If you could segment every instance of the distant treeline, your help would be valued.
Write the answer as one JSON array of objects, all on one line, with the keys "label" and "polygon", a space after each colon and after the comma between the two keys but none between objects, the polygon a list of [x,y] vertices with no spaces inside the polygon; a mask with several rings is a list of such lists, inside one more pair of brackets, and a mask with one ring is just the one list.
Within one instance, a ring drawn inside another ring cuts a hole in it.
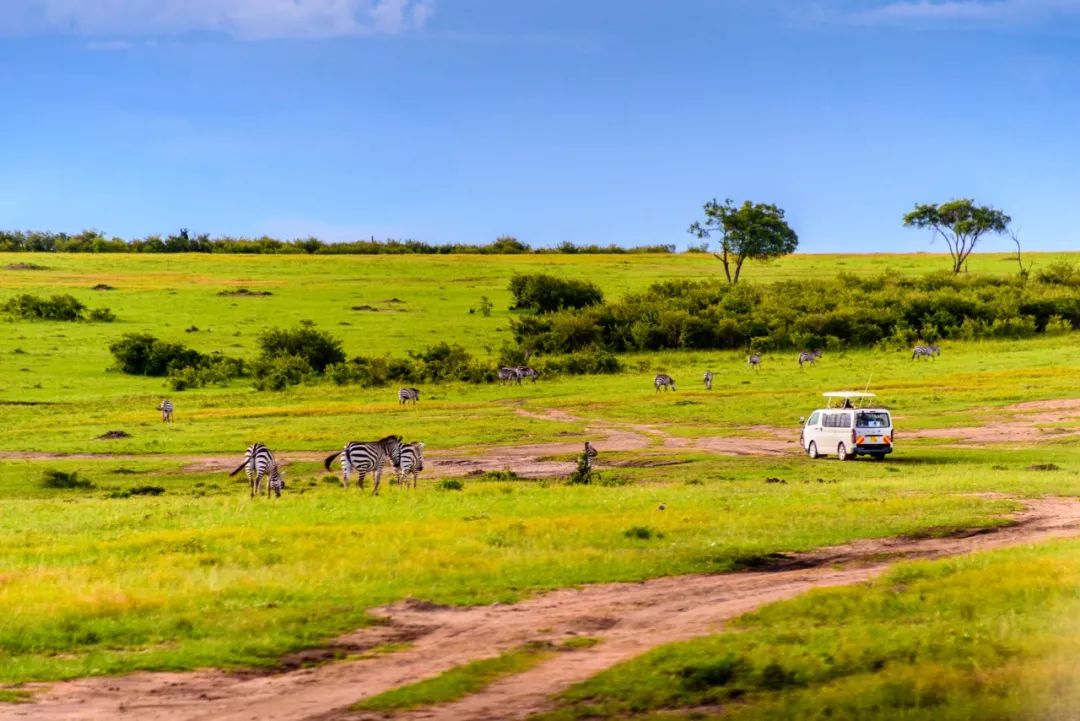
[{"label": "distant treeline", "polygon": [[[540,354],[557,353],[649,351],[675,349],[811,350],[866,346],[904,347],[920,340],[935,342],[942,339],[1021,338],[1043,333],[1054,334],[1080,329],[1080,268],[1059,262],[1028,278],[954,275],[950,272],[909,278],[887,274],[864,278],[842,274],[836,277],[765,284],[730,285],[722,281],[670,281],[608,303],[594,297],[585,306],[567,303],[537,309],[511,322],[517,347]],[[528,285],[518,276],[510,289]],[[547,286],[560,280],[536,277]]]},{"label": "distant treeline", "polygon": [[371,239],[346,242],[327,242],[311,237],[305,239],[283,240],[264,236],[255,238],[221,236],[212,238],[207,234],[192,234],[185,230],[169,236],[153,235],[136,239],[110,238],[96,230],[87,230],[77,234],[56,233],[43,231],[0,231],[0,252],[135,253],[191,253],[373,255],[386,254],[544,254],[551,253],[586,254],[675,253],[675,244],[646,245],[629,248],[615,245],[580,245],[564,242],[553,248],[534,248],[510,236],[503,236],[488,244],[433,244],[418,240]]}]

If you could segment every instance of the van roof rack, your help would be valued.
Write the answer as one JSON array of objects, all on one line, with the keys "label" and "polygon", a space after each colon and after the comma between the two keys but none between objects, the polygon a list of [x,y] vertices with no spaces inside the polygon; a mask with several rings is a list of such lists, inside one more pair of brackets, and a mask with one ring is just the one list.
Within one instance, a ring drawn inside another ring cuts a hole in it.
[{"label": "van roof rack", "polygon": [[868,392],[852,391],[833,391],[823,393],[823,396],[829,400],[828,407],[833,408],[835,403],[839,400],[840,407],[849,408],[859,408],[864,406],[865,402],[869,399],[875,398],[876,394]]}]

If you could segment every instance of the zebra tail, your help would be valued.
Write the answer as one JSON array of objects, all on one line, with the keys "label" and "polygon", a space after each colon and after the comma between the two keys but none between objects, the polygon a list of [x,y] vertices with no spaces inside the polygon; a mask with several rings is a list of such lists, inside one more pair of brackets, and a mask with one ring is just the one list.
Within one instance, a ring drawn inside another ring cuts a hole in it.
[{"label": "zebra tail", "polygon": [[248,459],[244,458],[246,459],[233,471],[228,476],[234,476],[242,470],[248,463]]},{"label": "zebra tail", "polygon": [[344,451],[337,451],[325,459],[324,466],[327,471],[331,470],[331,463]]}]

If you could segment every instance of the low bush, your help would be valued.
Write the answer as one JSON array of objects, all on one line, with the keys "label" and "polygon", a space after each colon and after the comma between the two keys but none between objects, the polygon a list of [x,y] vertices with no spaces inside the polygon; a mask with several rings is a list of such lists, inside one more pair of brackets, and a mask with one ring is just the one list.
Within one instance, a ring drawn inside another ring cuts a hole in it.
[{"label": "low bush", "polygon": [[447,490],[460,491],[464,489],[464,483],[458,479],[451,478],[447,479],[443,479],[436,483],[435,488],[439,490]]},{"label": "low bush", "polygon": [[946,339],[1021,338],[1044,332],[1061,333],[1080,327],[1080,298],[1070,286],[1073,271],[1055,267],[1041,274],[1042,281],[1033,283],[1014,278],[957,276],[949,273],[906,278],[890,275],[864,278],[841,274],[835,278],[732,286],[719,281],[674,281],[655,284],[644,292],[630,295],[620,301],[532,314],[511,321],[516,347],[544,354],[578,353],[593,348],[611,353],[676,349],[753,349],[758,351],[817,348],[836,350],[849,346],[909,346],[916,341],[935,342]]},{"label": "low bush", "polygon": [[42,488],[57,490],[90,490],[94,488],[94,484],[78,477],[78,472],[65,472],[53,469],[46,469],[43,473],[41,481]]},{"label": "low bush", "polygon": [[301,359],[316,373],[322,374],[329,365],[344,362],[346,358],[341,341],[327,332],[318,330],[311,321],[302,321],[299,327],[292,329],[269,329],[262,332],[257,339],[261,350],[261,361],[270,361],[279,357],[292,357]]},{"label": "low bush", "polygon": [[537,313],[549,313],[565,309],[578,309],[598,304],[603,301],[602,291],[592,282],[567,279],[562,279],[546,274],[516,274],[512,277],[509,287],[515,301],[511,309],[520,310],[527,310]]},{"label": "low bush", "polygon": [[20,294],[10,299],[0,306],[0,310],[14,317],[27,320],[63,321],[68,322],[87,320],[98,322],[112,322],[116,317],[108,308],[90,310],[88,315],[86,306],[71,295],[55,295],[45,298],[29,294]]}]

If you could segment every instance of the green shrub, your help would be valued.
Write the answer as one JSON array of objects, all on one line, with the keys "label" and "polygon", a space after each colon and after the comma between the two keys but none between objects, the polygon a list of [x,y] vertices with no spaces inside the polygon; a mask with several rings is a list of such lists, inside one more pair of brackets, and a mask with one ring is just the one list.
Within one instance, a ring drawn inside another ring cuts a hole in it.
[{"label": "green shrub", "polygon": [[187,367],[197,367],[205,365],[209,362],[209,358],[194,350],[179,344],[165,342],[147,334],[126,334],[108,347],[116,360],[117,368],[126,374],[152,376],[158,377],[165,376],[171,371]]},{"label": "green shrub", "polygon": [[69,473],[53,469],[48,469],[43,472],[41,482],[41,486],[46,489],[67,490],[89,490],[95,488],[92,482],[78,478],[78,472],[73,472]]},{"label": "green shrub", "polygon": [[319,331],[311,321],[302,321],[300,326],[291,330],[281,329],[267,329],[259,335],[258,342],[261,349],[261,361],[269,361],[278,357],[293,357],[301,359],[313,370],[318,373],[323,373],[329,365],[344,362],[346,358],[341,341],[324,331]]},{"label": "green shrub", "polygon": [[88,320],[95,322],[106,322],[110,323],[116,321],[116,315],[108,308],[100,308],[96,309],[92,309],[88,316]]},{"label": "green shrub", "polygon": [[603,301],[602,291],[592,282],[567,279],[562,279],[546,274],[516,274],[512,277],[509,287],[515,302],[511,309],[528,310],[537,313],[548,313],[565,309],[578,309],[598,304]]},{"label": "green shrub", "polygon": [[277,355],[267,358],[261,358],[252,365],[252,374],[254,378],[254,386],[256,390],[280,391],[290,386],[297,385],[310,379],[314,374],[314,370],[306,358],[293,355]]},{"label": "green shrub", "polygon": [[464,489],[464,485],[461,480],[453,478],[440,480],[435,486],[436,489],[441,490],[447,490],[460,491]]},{"label": "green shrub", "polygon": [[54,295],[46,299],[29,294],[20,294],[8,300],[0,309],[16,317],[29,320],[68,321],[77,321],[82,319],[86,306],[71,295]]}]

